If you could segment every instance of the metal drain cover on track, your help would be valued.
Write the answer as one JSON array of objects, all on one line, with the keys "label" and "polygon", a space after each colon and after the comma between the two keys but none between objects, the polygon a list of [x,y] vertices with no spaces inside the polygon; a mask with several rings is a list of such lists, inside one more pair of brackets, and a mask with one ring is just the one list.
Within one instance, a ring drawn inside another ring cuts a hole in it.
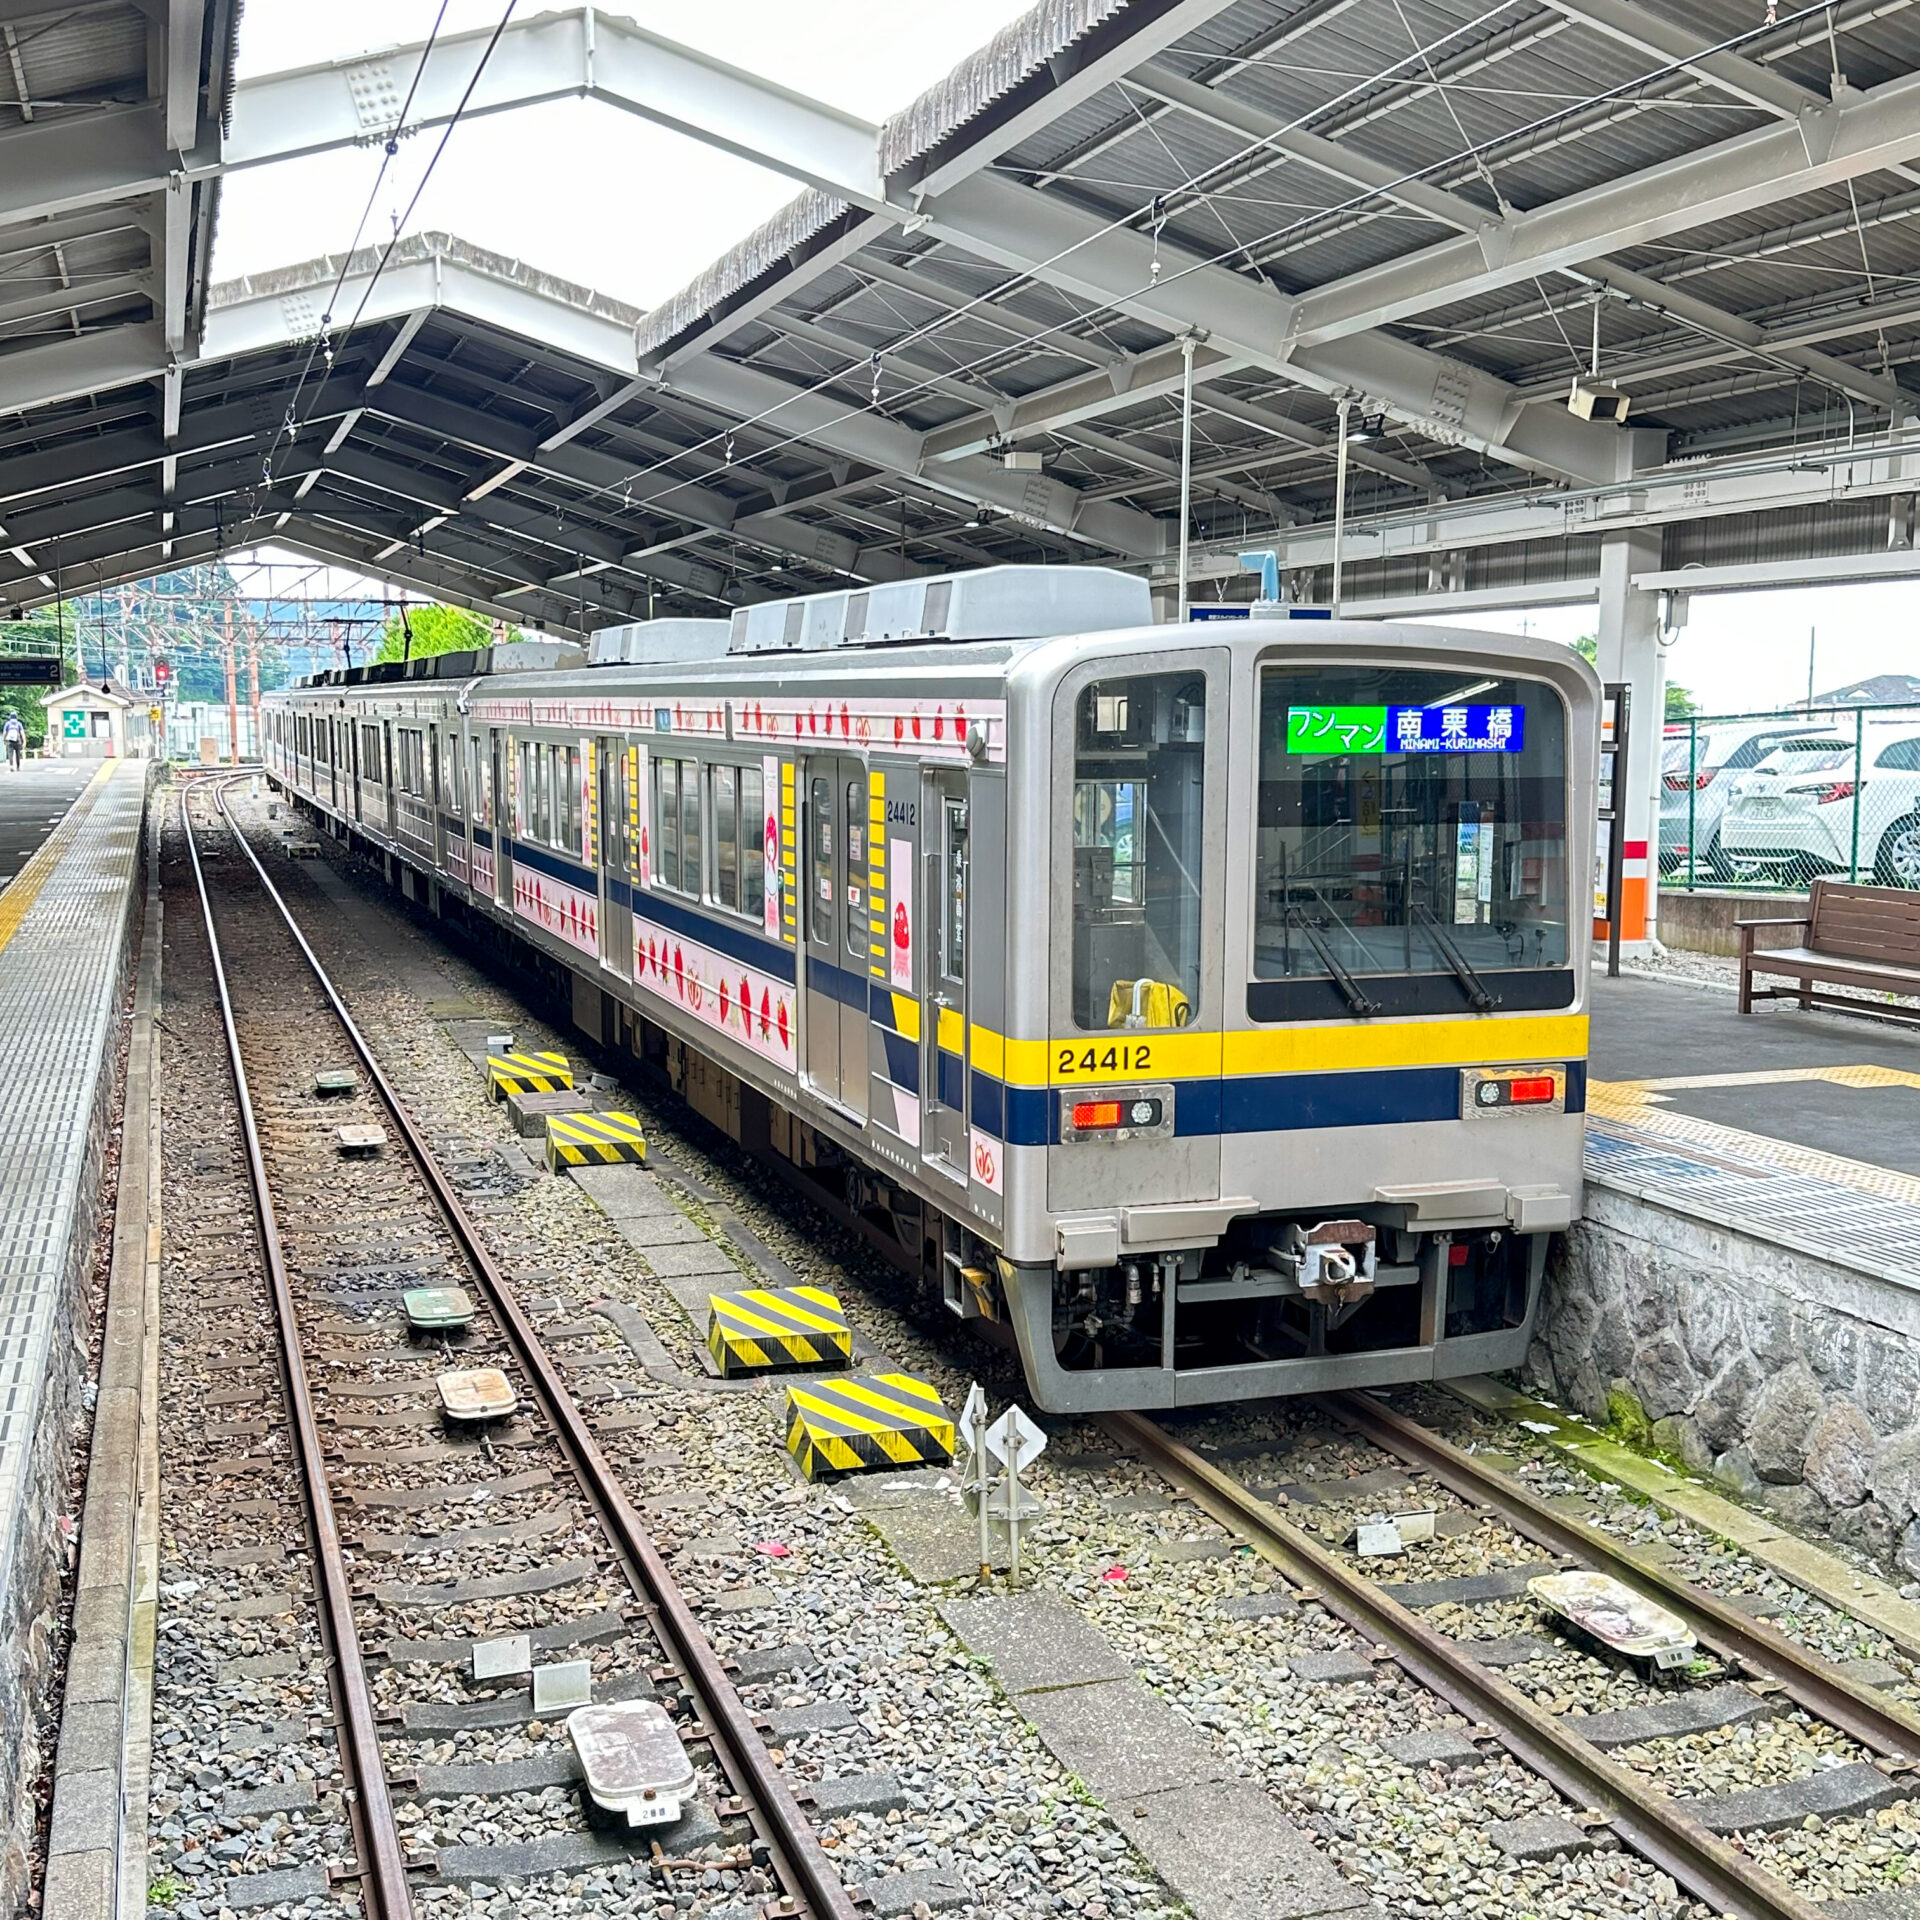
[{"label": "metal drain cover on track", "polygon": [[582,1769],[588,1796],[600,1810],[625,1821],[629,1828],[664,1826],[678,1821],[695,1784],[695,1769],[667,1712],[656,1701],[644,1700],[583,1707],[568,1715],[566,1727]]},{"label": "metal drain cover on track", "polygon": [[315,1071],[313,1078],[313,1090],[317,1096],[328,1097],[354,1094],[359,1087],[358,1075],[350,1069],[326,1068]]},{"label": "metal drain cover on track", "polygon": [[379,1154],[386,1146],[386,1133],[379,1125],[360,1124],[356,1125],[342,1125],[335,1130],[338,1149],[343,1155],[369,1156]]},{"label": "metal drain cover on track", "polygon": [[492,1421],[509,1417],[517,1411],[517,1392],[504,1373],[495,1367],[445,1372],[436,1377],[436,1385],[445,1415],[449,1420],[461,1423]]},{"label": "metal drain cover on track", "polygon": [[470,1325],[474,1311],[473,1303],[464,1290],[454,1285],[408,1289],[403,1294],[403,1305],[410,1329],[422,1332],[463,1331]]}]

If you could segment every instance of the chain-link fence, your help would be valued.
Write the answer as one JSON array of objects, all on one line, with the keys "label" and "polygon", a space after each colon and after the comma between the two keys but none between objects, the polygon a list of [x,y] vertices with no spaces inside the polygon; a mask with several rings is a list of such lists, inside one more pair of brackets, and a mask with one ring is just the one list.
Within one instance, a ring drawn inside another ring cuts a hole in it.
[{"label": "chain-link fence", "polygon": [[1692,718],[1666,724],[1661,771],[1659,853],[1663,887],[1733,889],[1757,892],[1799,891],[1820,875],[1920,889],[1920,706],[1840,706]]}]

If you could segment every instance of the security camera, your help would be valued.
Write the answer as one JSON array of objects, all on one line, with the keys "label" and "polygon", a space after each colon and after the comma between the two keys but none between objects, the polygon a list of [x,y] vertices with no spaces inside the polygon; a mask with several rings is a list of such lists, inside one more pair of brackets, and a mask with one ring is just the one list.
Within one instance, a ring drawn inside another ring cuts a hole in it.
[{"label": "security camera", "polygon": [[1595,379],[1576,379],[1572,384],[1567,402],[1569,412],[1579,419],[1623,426],[1631,403],[1629,397],[1621,389]]}]

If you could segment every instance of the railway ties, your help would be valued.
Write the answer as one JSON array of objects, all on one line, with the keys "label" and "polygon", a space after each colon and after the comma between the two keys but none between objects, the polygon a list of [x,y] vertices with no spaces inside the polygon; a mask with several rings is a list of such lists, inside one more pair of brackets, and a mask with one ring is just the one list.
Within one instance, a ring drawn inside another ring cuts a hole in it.
[{"label": "railway ties", "polygon": [[[216,791],[212,818],[200,793],[185,807],[187,838],[224,1034],[254,1219],[229,1209],[225,1233],[251,1235],[273,1304],[272,1333],[303,1512],[263,1498],[249,1502],[259,1541],[222,1564],[287,1578],[302,1560],[311,1568],[352,1827],[352,1859],[331,1862],[334,1883],[358,1882],[378,1920],[408,1920],[417,1884],[517,1882],[636,1866],[671,1900],[677,1860],[779,1913],[851,1920],[852,1906],[652,1541],[605,1462],[534,1326],[467,1217],[462,1191],[487,1191],[488,1177],[449,1177],[387,1082],[307,942]],[[586,1701],[674,1730],[696,1766],[685,1816],[670,1825],[627,1828],[579,1793],[580,1758],[552,1733]],[[454,1285],[475,1303],[467,1332],[410,1332],[404,1295]],[[247,1360],[246,1413],[244,1437],[270,1460],[275,1424],[259,1358]],[[239,1316],[260,1298],[249,1262],[236,1262],[229,1283],[198,1304]],[[513,1415],[468,1424],[453,1413],[493,1410],[451,1386],[498,1377]],[[210,830],[246,857],[208,874],[197,837]],[[343,1156],[343,1130],[381,1132],[372,1158]],[[259,1895],[318,1898],[311,1874]],[[272,1654],[257,1677],[301,1670]]]},{"label": "railway ties", "polygon": [[[1811,1920],[1834,1909],[1817,1905],[1749,1856],[1743,1837],[1867,1814],[1913,1798],[1920,1714],[1739,1607],[1559,1511],[1520,1482],[1367,1395],[1330,1395],[1321,1406],[1340,1429],[1404,1463],[1347,1479],[1255,1490],[1153,1422],[1133,1413],[1105,1417],[1116,1438],[1282,1571],[1297,1590],[1292,1603],[1317,1603],[1359,1637],[1350,1651],[1295,1659],[1295,1678],[1328,1684],[1367,1679],[1375,1662],[1389,1659],[1468,1718],[1471,1731],[1411,1735],[1392,1753],[1403,1762],[1446,1769],[1484,1761],[1483,1743],[1497,1741],[1572,1803],[1568,1815],[1533,1814],[1491,1836],[1517,1862],[1583,1852],[1605,1830],[1668,1873],[1685,1892],[1743,1920]],[[1574,1715],[1562,1699],[1544,1705],[1513,1677],[1561,1654],[1538,1636],[1457,1637],[1434,1624],[1525,1598],[1533,1578],[1570,1565],[1600,1571],[1683,1619],[1718,1672],[1707,1685],[1669,1690],[1648,1686],[1632,1705]],[[1477,1523],[1491,1520],[1543,1553],[1539,1560],[1439,1578],[1375,1580],[1344,1547],[1355,1535],[1348,1511],[1417,1484],[1448,1490]],[[1790,1778],[1722,1793],[1671,1794],[1618,1755],[1772,1719],[1797,1708],[1856,1743],[1856,1757]],[[1322,1530],[1311,1523],[1321,1501],[1337,1503],[1339,1517]]]}]

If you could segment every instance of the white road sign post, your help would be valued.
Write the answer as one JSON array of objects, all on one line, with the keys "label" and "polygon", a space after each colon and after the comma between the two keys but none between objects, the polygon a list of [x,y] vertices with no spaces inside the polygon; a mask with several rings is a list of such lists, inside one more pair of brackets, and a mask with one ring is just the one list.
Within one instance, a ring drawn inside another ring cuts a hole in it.
[{"label": "white road sign post", "polygon": [[[1020,1576],[1019,1524],[1022,1496],[1020,1473],[1046,1448],[1047,1436],[1018,1406],[1012,1406],[984,1432],[985,1449],[1004,1464],[1003,1485],[1008,1536],[1010,1587],[1018,1588]],[[982,1514],[987,1509],[984,1490],[981,1497]],[[983,1554],[986,1540],[983,1526]]]}]

